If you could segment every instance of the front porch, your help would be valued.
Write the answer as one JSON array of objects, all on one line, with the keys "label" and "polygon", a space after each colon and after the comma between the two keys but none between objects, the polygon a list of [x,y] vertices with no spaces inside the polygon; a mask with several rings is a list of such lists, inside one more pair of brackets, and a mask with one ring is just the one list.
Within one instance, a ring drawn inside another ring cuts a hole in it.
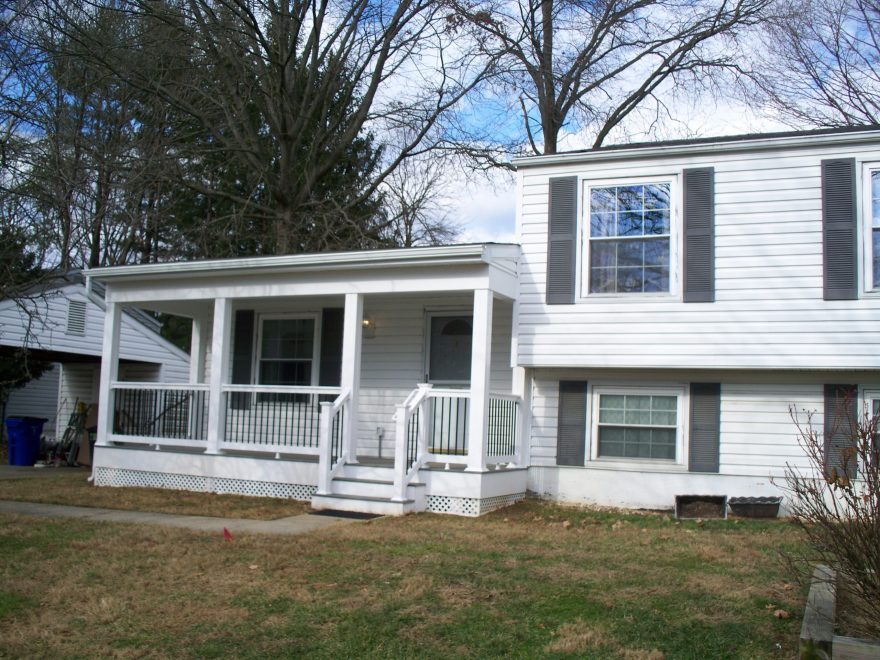
[{"label": "front porch", "polygon": [[[112,268],[91,273],[108,286],[95,479],[98,485],[133,485],[309,499],[314,507],[396,514],[422,510],[477,515],[520,498],[526,491],[525,412],[521,374],[510,365],[515,293],[517,246],[483,245]],[[126,305],[185,316],[194,320],[189,383],[124,382],[118,379],[119,315]]]}]

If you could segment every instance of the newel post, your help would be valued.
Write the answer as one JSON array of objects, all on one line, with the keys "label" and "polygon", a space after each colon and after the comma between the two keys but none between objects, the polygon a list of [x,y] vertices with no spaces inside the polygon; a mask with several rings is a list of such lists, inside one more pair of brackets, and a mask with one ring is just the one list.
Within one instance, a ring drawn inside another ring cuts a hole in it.
[{"label": "newel post", "polygon": [[209,384],[208,429],[206,454],[220,454],[220,443],[225,436],[226,409],[222,388],[229,380],[231,325],[232,313],[230,300],[226,298],[216,298],[214,306],[214,314],[211,350],[211,364]]},{"label": "newel post", "polygon": [[409,467],[406,465],[407,443],[407,407],[404,403],[396,406],[395,423],[395,451],[393,489],[393,495],[391,499],[394,501],[401,502],[406,500],[406,494],[407,484],[406,475]]},{"label": "newel post", "polygon": [[331,448],[332,402],[320,402],[319,435],[319,461],[317,495],[326,495],[330,493],[329,489],[331,465]]},{"label": "newel post", "polygon": [[468,428],[468,446],[467,471],[484,471],[486,467],[486,442],[488,426],[488,413],[492,336],[493,292],[487,289],[474,290],[473,319],[472,357],[470,385],[470,408]]}]

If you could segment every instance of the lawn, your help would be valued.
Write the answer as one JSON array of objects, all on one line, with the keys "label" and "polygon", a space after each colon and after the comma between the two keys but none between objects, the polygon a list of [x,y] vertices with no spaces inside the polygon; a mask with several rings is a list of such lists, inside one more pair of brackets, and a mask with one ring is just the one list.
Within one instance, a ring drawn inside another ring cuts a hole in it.
[{"label": "lawn", "polygon": [[[302,537],[238,536],[226,543],[221,536],[154,527],[0,517],[0,657],[294,657],[467,657],[723,658],[788,658],[795,653],[804,593],[788,579],[777,552],[800,544],[800,535],[788,522],[677,522],[663,515],[627,515],[580,510],[529,501],[478,519],[426,514],[351,523]],[[791,613],[790,619],[773,616],[778,608]]]},{"label": "lawn", "polygon": [[164,513],[268,520],[302,514],[308,510],[308,503],[285,499],[263,498],[147,488],[127,488],[95,487],[87,481],[90,473],[83,469],[45,468],[48,472],[35,476],[0,480],[0,500],[9,500]]}]

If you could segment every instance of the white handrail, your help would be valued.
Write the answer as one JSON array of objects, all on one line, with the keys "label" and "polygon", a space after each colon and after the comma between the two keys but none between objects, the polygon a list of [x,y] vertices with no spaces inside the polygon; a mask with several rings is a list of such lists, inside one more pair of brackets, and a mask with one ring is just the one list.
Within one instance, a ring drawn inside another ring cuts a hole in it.
[{"label": "white handrail", "polygon": [[[420,384],[409,394],[403,403],[397,406],[394,418],[396,424],[394,476],[394,494],[392,499],[396,501],[405,501],[407,486],[412,477],[417,473],[422,461],[424,450],[423,444],[425,419],[423,403],[429,398],[434,390],[431,383]],[[407,465],[407,455],[408,443],[407,428],[413,416],[418,409],[423,411],[420,415],[419,446],[415,460],[412,465]]]},{"label": "white handrail", "polygon": [[300,386],[278,385],[251,385],[227,384],[222,386],[221,390],[224,392],[239,393],[272,393],[295,394],[341,394],[340,387],[320,386]]},{"label": "white handrail", "polygon": [[183,391],[191,390],[196,391],[208,391],[210,385],[202,383],[172,383],[150,382],[139,381],[135,382],[117,381],[112,381],[110,387],[114,389],[145,390],[160,390]]},{"label": "white handrail", "polygon": [[347,460],[344,446],[336,463],[332,463],[331,431],[333,419],[348,402],[351,396],[351,389],[342,390],[333,402],[320,402],[319,452],[319,469],[317,494],[326,496],[330,491],[330,483],[334,475]]}]

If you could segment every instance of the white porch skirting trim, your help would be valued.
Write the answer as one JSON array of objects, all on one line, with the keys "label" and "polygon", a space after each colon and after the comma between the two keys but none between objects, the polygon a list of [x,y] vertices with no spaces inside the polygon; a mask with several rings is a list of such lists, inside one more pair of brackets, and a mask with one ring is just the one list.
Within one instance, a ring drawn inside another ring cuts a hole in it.
[{"label": "white porch skirting trim", "polygon": [[284,498],[305,501],[310,501],[316,490],[316,485],[277,483],[220,477],[201,476],[106,467],[96,467],[94,482],[96,486],[162,488],[167,489],[263,497]]},{"label": "white porch skirting trim", "polygon": [[513,504],[525,498],[526,492],[482,498],[473,498],[436,495],[426,495],[426,510],[430,512],[446,514],[476,517]]}]

